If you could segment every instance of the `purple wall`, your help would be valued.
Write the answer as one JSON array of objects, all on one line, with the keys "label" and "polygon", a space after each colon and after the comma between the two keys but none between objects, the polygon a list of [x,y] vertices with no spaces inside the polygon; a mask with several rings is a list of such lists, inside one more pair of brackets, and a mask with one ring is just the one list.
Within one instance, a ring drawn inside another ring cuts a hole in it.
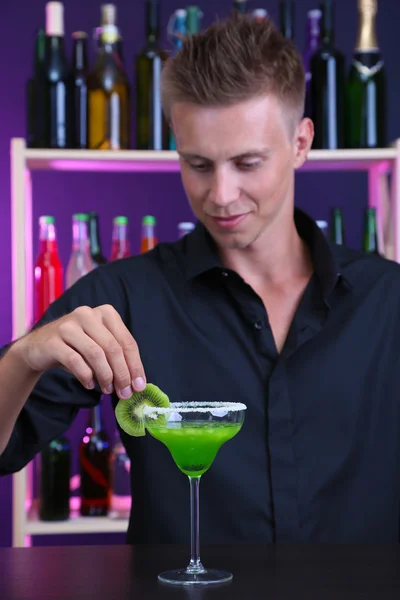
[{"label": "purple wall", "polygon": [[[33,173],[34,206],[33,210],[34,238],[37,234],[37,221],[40,214],[55,214],[57,222],[61,256],[65,265],[68,259],[71,240],[71,216],[73,212],[95,210],[100,211],[102,240],[105,253],[109,254],[111,242],[111,219],[117,214],[127,214],[130,218],[130,230],[133,252],[137,252],[140,233],[140,220],[143,214],[154,214],[158,219],[159,240],[173,240],[176,236],[176,225],[179,220],[190,220],[193,216],[187,204],[178,174],[103,174]],[[3,58],[0,103],[1,126],[0,131],[0,196],[2,221],[0,241],[0,346],[9,341],[11,334],[11,275],[9,145],[11,137],[23,137],[25,133],[24,85],[31,72],[34,28],[44,25],[45,0],[2,0],[0,4],[0,18],[2,25],[2,34],[0,38],[0,54]],[[365,174],[340,174],[302,174],[298,175],[297,203],[315,218],[328,219],[330,208],[335,205],[343,205],[350,246],[360,247],[362,210],[367,200],[367,182]],[[380,2],[380,13],[378,21],[378,35],[386,62],[389,85],[389,140],[400,137],[400,113],[397,108],[400,91],[398,24],[400,17],[400,4],[398,0],[385,0]],[[119,20],[124,38],[124,50],[127,66],[132,75],[133,55],[139,51],[144,39],[144,0],[118,2]],[[66,37],[69,51],[71,31],[80,29],[90,33],[98,21],[100,2],[93,0],[68,0],[65,4]],[[337,43],[349,58],[355,39],[357,23],[356,1],[336,0]],[[11,478],[0,478],[0,546],[11,545]],[[232,0],[202,0],[200,4],[204,13],[203,25],[208,25],[217,13],[221,16],[229,14]],[[306,11],[320,4],[315,0],[297,0],[296,44],[303,50]],[[99,543],[123,541],[123,536],[68,536],[64,538],[41,539],[39,543]],[[186,5],[178,0],[163,0],[163,27],[165,31],[169,15],[176,9]],[[277,18],[278,0],[252,0],[251,8],[266,7],[273,18]],[[77,440],[84,426],[86,415],[83,410],[70,432],[71,440]],[[112,434],[112,414],[106,405],[107,428]]]}]

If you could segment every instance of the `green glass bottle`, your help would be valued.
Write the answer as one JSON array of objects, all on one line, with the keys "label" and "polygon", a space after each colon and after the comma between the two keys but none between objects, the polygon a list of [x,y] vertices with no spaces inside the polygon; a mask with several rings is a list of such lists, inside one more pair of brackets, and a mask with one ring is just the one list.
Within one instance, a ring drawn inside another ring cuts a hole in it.
[{"label": "green glass bottle", "polygon": [[136,148],[143,150],[169,150],[169,126],[163,114],[161,100],[161,73],[163,65],[168,56],[166,52],[162,50],[159,43],[160,23],[160,0],[146,0],[146,44],[143,50],[136,58]]},{"label": "green glass bottle", "polygon": [[311,93],[312,119],[314,123],[315,133],[313,144],[313,148],[320,149],[334,149],[343,148],[344,144],[345,62],[344,55],[334,46],[334,15],[333,0],[324,0],[322,7],[322,44],[312,57],[311,62]]},{"label": "green glass bottle", "polygon": [[34,54],[34,63],[32,77],[29,78],[26,85],[26,107],[27,111],[26,124],[26,130],[27,146],[31,148],[38,148],[45,147],[47,142],[45,135],[46,131],[45,124],[46,118],[44,106],[44,88],[38,79],[43,71],[45,58],[46,36],[44,29],[38,29],[35,35]]},{"label": "green glass bottle", "polygon": [[239,15],[243,15],[247,14],[248,10],[248,0],[234,0],[233,13]]},{"label": "green glass bottle", "polygon": [[39,518],[43,521],[57,521],[68,520],[70,515],[70,508],[69,504],[70,498],[71,456],[70,442],[66,437],[62,435],[50,442],[47,446],[43,448],[40,454],[40,481],[39,504]]},{"label": "green glass bottle", "polygon": [[[186,27],[187,35],[193,35],[197,34],[200,30],[201,24],[201,19],[203,15],[198,6],[187,6],[187,14]],[[238,3],[242,5],[245,3]]]},{"label": "green glass bottle", "polygon": [[[109,20],[100,27],[100,42],[97,56],[93,70],[89,75],[87,80],[89,107],[89,119],[88,144],[90,149],[109,150],[129,149],[130,145],[130,88],[128,79],[118,51],[119,29]],[[104,9],[110,10],[113,16],[112,5],[104,5]]]},{"label": "green glass bottle", "polygon": [[280,29],[285,38],[293,41],[295,33],[294,29],[295,19],[295,9],[294,0],[281,0],[279,5],[280,11]]},{"label": "green glass bottle", "polygon": [[377,9],[377,0],[358,0],[359,18],[359,31],[346,88],[346,147],[351,148],[369,148],[386,147],[387,142],[386,133],[386,81],[384,63],[378,46],[375,28],[375,24]]},{"label": "green glass bottle", "polygon": [[331,220],[330,237],[331,242],[340,245],[346,245],[345,237],[345,233],[343,213],[341,209],[336,208],[332,210]]},{"label": "green glass bottle", "polygon": [[377,229],[376,208],[366,208],[364,215],[364,223],[363,246],[363,251],[369,253],[380,255],[379,250],[377,233]]}]

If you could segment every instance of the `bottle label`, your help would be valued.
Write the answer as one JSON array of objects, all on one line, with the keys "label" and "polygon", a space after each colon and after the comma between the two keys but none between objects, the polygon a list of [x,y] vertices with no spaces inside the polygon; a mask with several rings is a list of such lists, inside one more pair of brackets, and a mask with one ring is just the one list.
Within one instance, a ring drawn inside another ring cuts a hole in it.
[{"label": "bottle label", "polygon": [[359,61],[355,59],[353,59],[352,63],[355,68],[360,75],[365,79],[369,79],[378,73],[384,66],[384,61],[380,60],[374,65],[370,67],[363,64]]}]

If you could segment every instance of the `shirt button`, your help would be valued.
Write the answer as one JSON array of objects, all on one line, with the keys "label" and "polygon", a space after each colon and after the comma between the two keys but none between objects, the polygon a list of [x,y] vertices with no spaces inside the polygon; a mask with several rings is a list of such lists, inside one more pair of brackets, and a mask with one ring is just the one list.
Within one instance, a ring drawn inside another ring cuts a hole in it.
[{"label": "shirt button", "polygon": [[222,276],[227,277],[228,277],[228,273],[226,271],[222,271]]},{"label": "shirt button", "polygon": [[260,330],[262,329],[262,325],[261,321],[258,321],[254,323],[254,327],[256,330]]}]

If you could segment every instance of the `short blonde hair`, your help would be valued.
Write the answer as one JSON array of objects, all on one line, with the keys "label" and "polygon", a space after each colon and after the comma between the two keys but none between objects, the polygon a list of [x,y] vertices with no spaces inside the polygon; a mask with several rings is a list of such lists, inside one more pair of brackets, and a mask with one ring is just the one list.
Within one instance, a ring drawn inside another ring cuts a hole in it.
[{"label": "short blonde hair", "polygon": [[304,113],[305,93],[305,75],[301,56],[292,42],[286,39],[269,19],[257,20],[247,16],[239,16],[235,15],[226,20],[218,21],[202,32],[186,38],[182,48],[176,56],[167,60],[162,73],[162,100],[165,117],[170,121],[172,105],[177,102],[186,102],[204,106],[226,106],[270,93],[275,95],[289,112],[297,125]]}]

